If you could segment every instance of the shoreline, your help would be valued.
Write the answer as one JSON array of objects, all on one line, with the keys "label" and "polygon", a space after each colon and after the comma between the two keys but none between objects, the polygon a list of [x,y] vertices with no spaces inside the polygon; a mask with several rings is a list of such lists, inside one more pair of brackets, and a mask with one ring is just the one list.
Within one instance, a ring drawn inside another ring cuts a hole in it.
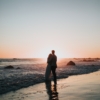
[{"label": "shoreline", "polygon": [[2,95],[0,95],[0,100],[34,100],[32,99],[37,100],[35,99],[42,100],[46,100],[52,98],[54,95],[55,100],[59,100],[57,99],[64,100],[68,100],[66,99],[73,100],[100,100],[100,95],[99,97],[100,89],[100,70],[92,73],[81,75],[77,75],[71,76],[67,78],[63,79],[59,79],[57,84],[57,86],[55,86],[53,85],[53,81],[50,83],[44,84],[46,83],[40,83],[32,86],[26,87],[28,88],[23,88],[14,92],[10,92]]},{"label": "shoreline", "polygon": [[[44,75],[42,74],[28,74],[25,76],[16,77],[16,76],[13,78],[12,79],[6,78],[4,80],[0,80],[0,91],[1,89],[0,94],[1,95],[8,93],[12,91],[16,91],[20,89],[26,88],[30,86],[45,82]],[[80,66],[75,66],[71,67],[73,66],[69,66],[60,70],[60,68],[58,68],[57,76],[57,80],[60,79],[64,79],[69,77],[70,76],[81,75],[91,73],[99,70],[100,68],[100,66],[82,66],[84,67]]]}]

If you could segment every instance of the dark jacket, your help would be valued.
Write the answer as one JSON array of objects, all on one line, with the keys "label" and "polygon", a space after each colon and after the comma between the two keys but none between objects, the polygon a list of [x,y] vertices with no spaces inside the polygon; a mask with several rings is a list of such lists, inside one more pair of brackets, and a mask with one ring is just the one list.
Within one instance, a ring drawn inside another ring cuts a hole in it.
[{"label": "dark jacket", "polygon": [[52,55],[51,63],[51,67],[52,66],[57,68],[57,56],[56,55]]},{"label": "dark jacket", "polygon": [[49,56],[48,55],[47,62],[49,65],[54,67],[57,68],[57,63],[56,65],[57,60],[57,56],[52,54],[53,55]]}]

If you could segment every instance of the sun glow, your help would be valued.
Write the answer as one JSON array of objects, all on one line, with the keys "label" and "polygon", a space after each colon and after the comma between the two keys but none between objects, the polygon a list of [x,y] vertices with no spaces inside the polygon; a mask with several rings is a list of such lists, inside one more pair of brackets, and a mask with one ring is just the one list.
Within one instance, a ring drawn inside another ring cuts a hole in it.
[{"label": "sun glow", "polygon": [[63,58],[64,56],[64,54],[62,50],[58,48],[53,48],[53,49],[49,47],[47,48],[45,48],[40,51],[39,54],[42,58],[47,58],[49,54],[50,54],[52,50],[55,50],[55,54],[57,55],[57,58]]}]

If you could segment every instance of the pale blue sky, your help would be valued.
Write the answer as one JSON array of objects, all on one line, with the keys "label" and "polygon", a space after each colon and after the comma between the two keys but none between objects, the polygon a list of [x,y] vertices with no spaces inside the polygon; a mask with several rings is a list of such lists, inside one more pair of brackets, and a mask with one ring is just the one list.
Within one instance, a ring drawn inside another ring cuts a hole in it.
[{"label": "pale blue sky", "polygon": [[[43,57],[47,55],[51,49],[55,49],[60,57],[100,57],[100,0],[0,0],[0,50],[1,48],[0,53],[1,57]],[[42,53],[45,52],[47,53]]]}]

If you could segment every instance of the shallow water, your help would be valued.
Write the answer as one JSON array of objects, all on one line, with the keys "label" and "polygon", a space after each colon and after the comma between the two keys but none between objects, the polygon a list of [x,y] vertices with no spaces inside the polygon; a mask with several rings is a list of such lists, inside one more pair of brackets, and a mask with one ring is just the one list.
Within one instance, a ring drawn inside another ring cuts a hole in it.
[{"label": "shallow water", "polygon": [[45,83],[37,84],[36,85],[21,89],[16,91],[10,92],[6,94],[0,96],[0,100],[100,100],[100,71],[98,71],[90,74],[78,75],[72,76],[68,78],[58,80],[58,84],[57,85],[53,85],[53,82],[50,82],[46,84]]},{"label": "shallow water", "polygon": [[[2,94],[6,93],[10,91],[14,91],[21,88],[36,84],[42,82],[44,82],[45,78],[44,76],[47,64],[46,63],[46,59],[37,59],[33,58],[35,59],[0,59],[0,91],[1,89],[0,94]],[[85,62],[81,60],[83,59],[72,59],[62,58],[64,59],[59,59],[57,63],[58,66],[57,71],[57,76],[58,80],[60,78],[65,78],[72,75],[84,74],[96,71],[100,69],[100,62],[99,60],[90,62]],[[71,60],[74,61],[76,64],[76,66],[66,66],[67,62]],[[10,65],[14,66],[14,69],[5,69],[4,67],[8,65]],[[19,67],[21,69],[15,69]]]}]

